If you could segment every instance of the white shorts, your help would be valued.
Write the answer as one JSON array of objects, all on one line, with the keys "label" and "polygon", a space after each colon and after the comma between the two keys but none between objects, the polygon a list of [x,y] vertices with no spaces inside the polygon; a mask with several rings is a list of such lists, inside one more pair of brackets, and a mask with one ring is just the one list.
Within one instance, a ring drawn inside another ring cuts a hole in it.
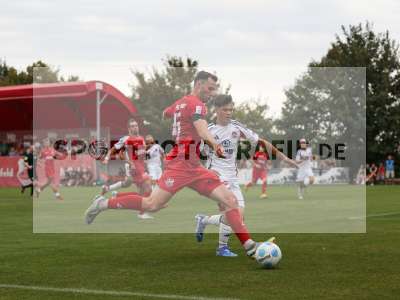
[{"label": "white shorts", "polygon": [[162,173],[162,170],[160,166],[149,166],[148,164],[148,170],[149,176],[150,176],[152,180],[157,180],[161,177]]},{"label": "white shorts", "polygon": [[236,198],[238,202],[238,206],[242,208],[246,207],[245,206],[245,203],[243,195],[240,188],[239,183],[234,182],[230,182],[224,181],[225,186],[231,191],[232,191]]},{"label": "white shorts", "polygon": [[303,180],[307,177],[309,177],[314,176],[311,168],[302,168],[298,169],[296,181],[299,182],[305,181]]},{"label": "white shorts", "polygon": [[386,178],[394,178],[395,176],[394,170],[387,170],[385,176],[386,174]]}]

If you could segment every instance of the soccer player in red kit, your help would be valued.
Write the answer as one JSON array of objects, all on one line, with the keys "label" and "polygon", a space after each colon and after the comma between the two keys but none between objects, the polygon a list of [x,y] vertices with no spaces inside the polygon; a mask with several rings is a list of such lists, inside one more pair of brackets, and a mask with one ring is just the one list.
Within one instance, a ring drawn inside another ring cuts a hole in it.
[{"label": "soccer player in red kit", "polygon": [[259,149],[255,153],[253,157],[253,161],[252,178],[251,182],[250,182],[245,185],[246,190],[252,186],[257,183],[258,179],[260,179],[262,183],[261,190],[262,188],[262,194],[261,192],[260,198],[267,198],[266,188],[267,186],[268,163],[269,159],[268,154],[264,147],[261,145],[259,145]]},{"label": "soccer player in red kit", "polygon": [[[147,174],[145,165],[146,147],[145,141],[143,137],[139,135],[139,127],[137,121],[134,119],[128,119],[128,134],[120,139],[109,151],[103,161],[104,165],[108,163],[111,155],[115,155],[119,150],[123,160],[125,160],[125,179],[110,185],[103,185],[101,195],[103,195],[110,191],[114,191],[123,188],[129,187],[133,183],[137,186],[139,194],[145,196],[149,196],[151,192],[151,179]],[[142,219],[151,219],[153,217],[143,212],[139,212],[138,217]],[[121,192],[114,195],[127,195],[131,194],[130,192],[122,193]]]},{"label": "soccer player in red kit", "polygon": [[[64,200],[59,191],[59,174],[56,174],[55,161],[54,161],[60,154],[52,147],[49,139],[44,139],[43,143],[43,147],[40,151],[38,156],[39,160],[37,164],[37,167],[42,169],[36,173],[41,174],[43,178],[38,178],[40,179],[35,185],[35,191],[37,198],[45,187],[51,184],[51,187],[57,200]],[[43,184],[41,179],[45,179],[45,182]]]},{"label": "soccer player in red kit", "polygon": [[207,197],[217,201],[226,221],[232,228],[249,256],[253,257],[259,244],[252,240],[245,224],[236,199],[233,193],[228,189],[214,172],[203,167],[200,162],[198,154],[199,145],[202,139],[213,148],[217,155],[223,157],[223,149],[209,132],[205,118],[206,112],[205,103],[217,92],[217,77],[210,73],[202,71],[196,75],[192,93],[178,100],[164,111],[164,117],[174,118],[172,133],[175,139],[174,148],[166,155],[164,171],[158,183],[159,187],[152,191],[150,197],[144,197],[137,194],[126,195],[112,199],[107,199],[101,196],[97,197],[86,211],[85,216],[87,224],[91,224],[99,213],[105,210],[118,208],[140,210],[155,212],[165,207],[174,194],[184,187],[188,187]]}]

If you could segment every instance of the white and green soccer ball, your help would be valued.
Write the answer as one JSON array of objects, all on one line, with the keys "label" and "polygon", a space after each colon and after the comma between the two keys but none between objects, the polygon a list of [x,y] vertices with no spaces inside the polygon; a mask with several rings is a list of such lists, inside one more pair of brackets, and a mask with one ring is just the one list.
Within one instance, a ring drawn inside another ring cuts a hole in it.
[{"label": "white and green soccer ball", "polygon": [[255,258],[258,263],[263,267],[269,269],[271,269],[277,266],[280,261],[282,257],[282,253],[279,247],[279,246],[274,243],[270,242],[263,242],[257,249],[255,254]]}]

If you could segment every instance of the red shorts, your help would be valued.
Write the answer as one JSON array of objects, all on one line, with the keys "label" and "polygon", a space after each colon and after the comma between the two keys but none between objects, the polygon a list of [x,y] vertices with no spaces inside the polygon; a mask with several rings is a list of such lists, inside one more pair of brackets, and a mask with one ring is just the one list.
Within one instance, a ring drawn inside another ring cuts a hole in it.
[{"label": "red shorts", "polygon": [[261,179],[262,181],[266,180],[267,175],[267,171],[264,169],[253,168],[252,178],[252,182],[254,183],[257,182],[258,179]]},{"label": "red shorts", "polygon": [[139,173],[134,170],[132,170],[131,175],[133,183],[139,186],[143,184],[145,181],[150,180],[151,180],[150,176],[145,172],[141,172]]},{"label": "red shorts", "polygon": [[172,194],[174,194],[184,187],[188,187],[197,191],[200,195],[209,196],[214,189],[223,184],[223,183],[219,178],[216,173],[203,167],[202,165],[195,166],[182,161],[172,161],[167,164],[161,178],[157,181],[160,188]]},{"label": "red shorts", "polygon": [[55,176],[55,169],[54,162],[52,161],[46,161],[45,164],[45,176],[48,178],[54,178]]}]

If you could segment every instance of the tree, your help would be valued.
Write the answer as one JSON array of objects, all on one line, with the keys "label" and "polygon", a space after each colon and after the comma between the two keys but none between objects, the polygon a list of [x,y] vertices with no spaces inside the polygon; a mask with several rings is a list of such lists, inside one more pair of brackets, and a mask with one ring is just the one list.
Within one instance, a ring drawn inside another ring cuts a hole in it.
[{"label": "tree", "polygon": [[170,120],[161,120],[163,110],[170,105],[176,100],[191,92],[192,83],[197,72],[198,62],[190,58],[182,59],[184,58],[173,56],[167,56],[163,69],[159,70],[153,68],[152,72],[147,76],[143,72],[135,71],[133,73],[136,82],[133,86],[133,94],[132,99],[137,107],[140,116],[143,120],[144,130],[154,135],[156,139],[164,140],[170,137]]},{"label": "tree", "polygon": [[349,66],[366,67],[366,76],[367,86],[366,90],[367,102],[366,112],[368,121],[366,133],[367,137],[367,160],[372,162],[382,160],[384,155],[390,153],[394,153],[400,140],[400,76],[399,45],[395,41],[391,39],[388,31],[381,33],[375,33],[372,29],[372,25],[368,23],[363,28],[362,24],[355,26],[350,26],[348,30],[342,26],[344,37],[343,41],[337,35],[335,44],[333,43],[326,56],[323,57],[320,62],[314,62],[310,66],[327,67],[338,67]]},{"label": "tree", "polygon": [[[352,145],[351,156],[355,160],[351,163],[354,167],[364,160],[363,151],[368,144],[367,153],[368,160],[375,161],[382,158],[383,153],[393,152],[395,148],[395,141],[399,141],[400,117],[399,111],[400,73],[398,55],[398,46],[389,36],[388,32],[376,34],[372,31],[371,24],[351,26],[347,29],[342,26],[343,38],[337,36],[327,53],[321,60],[311,62],[305,74],[298,79],[293,87],[285,91],[287,99],[282,110],[282,117],[278,124],[279,129],[292,136],[297,138],[305,135],[320,142],[328,141],[332,143],[342,140],[347,141]],[[366,140],[364,139],[363,126],[365,122],[365,108],[368,121],[366,131]],[[365,67],[366,77],[362,75],[363,69],[354,67]],[[365,90],[367,102],[363,101]]]},{"label": "tree", "polygon": [[80,81],[78,76],[71,75],[66,79],[59,76],[60,70],[52,67],[40,60],[26,67],[26,69],[22,71],[18,71],[16,68],[7,65],[6,61],[0,61],[0,86],[20,85],[24,84],[41,83],[51,83],[69,81]]},{"label": "tree", "polygon": [[266,114],[268,110],[268,105],[260,100],[255,101],[249,101],[239,104],[235,109],[234,118],[240,122],[244,124],[249,128],[256,132],[261,138],[265,138],[269,140],[273,139],[271,134],[273,127],[273,120],[267,117]]}]

